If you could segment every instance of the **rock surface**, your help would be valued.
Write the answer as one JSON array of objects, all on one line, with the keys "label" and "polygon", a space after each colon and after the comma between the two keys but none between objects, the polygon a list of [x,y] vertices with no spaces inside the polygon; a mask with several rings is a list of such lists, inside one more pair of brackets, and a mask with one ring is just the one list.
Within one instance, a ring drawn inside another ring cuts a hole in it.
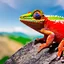
[{"label": "rock surface", "polygon": [[41,43],[39,43],[35,44],[36,41],[32,41],[34,42],[31,42],[22,48],[20,49],[6,61],[5,64],[64,64],[62,63],[61,63],[61,59],[57,61],[55,60],[57,52],[57,46],[54,46],[58,44],[52,44],[52,48],[51,46],[48,48],[41,50],[38,54],[38,48]]}]

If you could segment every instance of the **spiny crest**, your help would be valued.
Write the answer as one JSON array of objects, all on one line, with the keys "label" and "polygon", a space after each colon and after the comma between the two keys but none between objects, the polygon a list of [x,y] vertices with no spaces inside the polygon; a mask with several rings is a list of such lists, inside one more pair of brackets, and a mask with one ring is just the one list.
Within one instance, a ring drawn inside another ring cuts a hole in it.
[{"label": "spiny crest", "polygon": [[53,15],[45,15],[48,17],[55,17],[64,18],[63,16]]},{"label": "spiny crest", "polygon": [[62,16],[55,15],[51,15],[47,17],[49,18],[47,19],[52,20],[61,20],[59,21],[63,20],[64,22],[64,17]]}]

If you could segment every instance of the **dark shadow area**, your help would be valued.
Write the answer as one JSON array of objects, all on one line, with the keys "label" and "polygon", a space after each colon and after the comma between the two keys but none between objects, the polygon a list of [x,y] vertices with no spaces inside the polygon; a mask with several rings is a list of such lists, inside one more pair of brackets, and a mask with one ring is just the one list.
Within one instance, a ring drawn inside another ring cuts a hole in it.
[{"label": "dark shadow area", "polygon": [[48,52],[52,53],[58,51],[57,46],[58,48],[58,43],[54,43],[49,46],[49,51]]}]

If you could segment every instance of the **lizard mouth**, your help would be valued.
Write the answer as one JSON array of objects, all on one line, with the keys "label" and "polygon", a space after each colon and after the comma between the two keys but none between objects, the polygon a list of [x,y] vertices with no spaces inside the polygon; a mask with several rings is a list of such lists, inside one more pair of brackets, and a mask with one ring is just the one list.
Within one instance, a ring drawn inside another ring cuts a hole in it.
[{"label": "lizard mouth", "polygon": [[21,22],[30,27],[33,29],[36,29],[34,30],[39,31],[43,26],[43,22],[42,21],[40,22],[32,22],[25,20],[20,20]]}]

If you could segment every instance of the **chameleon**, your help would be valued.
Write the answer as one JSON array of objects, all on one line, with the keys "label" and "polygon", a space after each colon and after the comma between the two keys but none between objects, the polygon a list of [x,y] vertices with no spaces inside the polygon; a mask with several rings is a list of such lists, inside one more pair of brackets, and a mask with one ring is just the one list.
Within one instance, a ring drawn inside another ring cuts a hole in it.
[{"label": "chameleon", "polygon": [[[29,12],[20,16],[19,20],[23,23],[35,30],[45,35],[44,39],[46,39],[46,42],[43,43],[39,46],[38,51],[38,52],[43,49],[51,45],[53,42],[54,41],[57,43],[59,43],[58,48],[57,56],[56,60],[59,60],[63,51],[64,51],[64,17],[55,15],[46,15],[40,10],[35,10],[31,12]],[[47,35],[47,39],[46,37]],[[42,38],[42,40],[43,40],[43,39]]]}]

